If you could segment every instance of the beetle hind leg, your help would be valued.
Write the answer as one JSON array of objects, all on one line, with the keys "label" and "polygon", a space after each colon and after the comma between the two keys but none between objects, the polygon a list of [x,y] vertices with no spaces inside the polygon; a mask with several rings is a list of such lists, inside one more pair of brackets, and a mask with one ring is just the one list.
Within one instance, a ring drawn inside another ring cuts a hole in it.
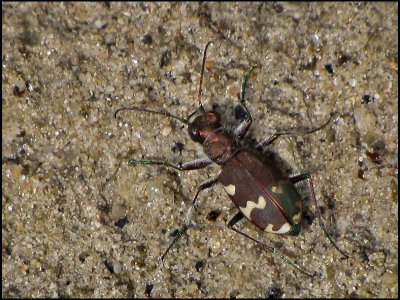
[{"label": "beetle hind leg", "polygon": [[298,174],[300,175],[293,176],[289,178],[293,184],[297,183],[304,180],[307,180],[309,191],[310,189],[311,196],[315,204],[317,219],[318,217],[320,227],[321,227],[326,237],[335,248],[338,251],[346,258],[350,257],[347,253],[340,249],[334,242],[328,233],[323,223],[320,209],[317,202],[315,194],[313,182],[312,178],[310,174]]},{"label": "beetle hind leg", "polygon": [[254,238],[234,227],[234,225],[244,218],[244,215],[240,212],[237,213],[237,214],[233,216],[231,220],[228,223],[228,228],[244,236],[249,239],[258,244],[269,251],[278,256],[287,263],[297,270],[311,277],[315,276],[314,275],[302,269],[296,264],[294,263],[290,260],[283,254],[275,248],[264,243]]}]

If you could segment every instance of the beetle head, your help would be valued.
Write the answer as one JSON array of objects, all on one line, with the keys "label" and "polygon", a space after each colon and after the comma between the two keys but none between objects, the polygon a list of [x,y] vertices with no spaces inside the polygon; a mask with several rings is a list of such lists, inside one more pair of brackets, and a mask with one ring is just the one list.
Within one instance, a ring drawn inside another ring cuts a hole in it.
[{"label": "beetle head", "polygon": [[194,120],[189,123],[188,130],[189,135],[192,140],[199,143],[203,143],[206,138],[214,131],[222,127],[220,120],[220,116],[217,112],[213,111],[209,111],[194,118]]}]

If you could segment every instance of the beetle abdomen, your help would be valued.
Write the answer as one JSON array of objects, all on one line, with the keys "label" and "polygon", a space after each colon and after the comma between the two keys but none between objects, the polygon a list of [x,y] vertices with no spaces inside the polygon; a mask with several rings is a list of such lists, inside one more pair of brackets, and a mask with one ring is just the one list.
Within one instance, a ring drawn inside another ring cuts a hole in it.
[{"label": "beetle abdomen", "polygon": [[224,165],[218,178],[227,193],[243,214],[248,219],[258,227],[264,231],[276,234],[288,234],[300,223],[301,217],[301,198],[294,186],[289,180],[277,175],[276,170],[269,165],[264,163],[252,154],[246,151],[242,150],[235,155],[231,160]]}]

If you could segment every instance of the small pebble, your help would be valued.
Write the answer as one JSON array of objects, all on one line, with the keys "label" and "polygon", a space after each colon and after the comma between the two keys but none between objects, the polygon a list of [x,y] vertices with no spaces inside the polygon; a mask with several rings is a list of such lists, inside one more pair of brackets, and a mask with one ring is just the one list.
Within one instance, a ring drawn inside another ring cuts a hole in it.
[{"label": "small pebble", "polygon": [[172,131],[172,127],[170,126],[166,126],[164,127],[163,127],[162,131],[162,135],[164,136],[168,136]]}]

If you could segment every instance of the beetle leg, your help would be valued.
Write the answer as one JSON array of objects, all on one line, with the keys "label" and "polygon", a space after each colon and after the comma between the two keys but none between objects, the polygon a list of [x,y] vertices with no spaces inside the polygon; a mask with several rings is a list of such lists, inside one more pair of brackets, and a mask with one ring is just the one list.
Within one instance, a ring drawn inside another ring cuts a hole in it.
[{"label": "beetle leg", "polygon": [[172,241],[160,257],[159,260],[163,263],[165,262],[163,261],[166,255],[178,239],[187,231],[188,227],[186,224],[184,224],[181,229],[180,228]]},{"label": "beetle leg", "polygon": [[256,145],[256,149],[262,152],[264,152],[268,146],[274,142],[279,136],[286,135],[304,135],[308,134],[313,133],[322,129],[330,123],[331,119],[335,116],[336,116],[336,113],[331,112],[330,118],[329,118],[327,122],[316,128],[314,128],[306,132],[297,132],[299,133],[292,132],[288,132],[276,133],[271,136],[268,138],[262,141]]},{"label": "beetle leg", "polygon": [[290,260],[288,258],[275,248],[264,243],[235,228],[234,225],[240,221],[244,216],[241,212],[238,212],[237,214],[233,216],[231,220],[229,221],[227,226],[232,230],[242,235],[256,243],[260,245],[265,249],[280,257],[282,259],[297,270],[311,277],[315,276],[314,275],[302,269],[297,265]]},{"label": "beetle leg", "polygon": [[201,191],[211,187],[217,183],[218,183],[218,177],[214,177],[202,183],[199,187],[196,193],[194,198],[193,198],[191,207],[190,207],[186,216],[184,225],[182,227],[175,236],[174,238],[162,255],[161,254],[160,259],[162,262],[164,258],[171,248],[182,235],[187,231],[190,221],[190,219],[192,215],[192,210],[195,209],[196,199],[197,201],[198,196]]},{"label": "beetle leg", "polygon": [[189,225],[189,223],[193,208],[195,211],[196,209],[196,207],[195,207],[198,196],[201,191],[209,188],[213,186],[217,183],[218,183],[218,176],[211,178],[201,184],[198,189],[192,201],[192,204],[188,211],[185,221],[186,224]]},{"label": "beetle leg", "polygon": [[[301,181],[306,180],[311,180],[311,175],[307,173],[303,174],[296,175],[289,177],[289,180],[294,184],[295,184]],[[311,186],[312,194],[314,194],[313,188],[313,184],[311,181]]]},{"label": "beetle leg", "polygon": [[310,174],[298,174],[300,175],[293,176],[289,178],[293,184],[297,183],[304,180],[307,180],[308,185],[311,195],[312,198],[315,204],[316,210],[316,214],[319,221],[319,224],[323,231],[326,237],[330,242],[345,258],[351,257],[347,254],[336,245],[333,241],[325,228],[325,227],[322,220],[321,212],[316,199],[312,178]]},{"label": "beetle leg", "polygon": [[274,134],[268,138],[262,141],[256,145],[256,149],[262,152],[264,152],[268,146],[274,142],[279,136],[284,135],[289,133],[277,133],[275,134]]},{"label": "beetle leg", "polygon": [[253,69],[257,67],[258,66],[252,66],[248,71],[243,77],[242,80],[242,84],[240,96],[238,93],[239,100],[239,104],[235,107],[235,118],[240,121],[240,124],[235,128],[234,133],[237,138],[237,139],[241,140],[247,132],[251,125],[252,121],[252,117],[245,104],[245,93],[247,81],[250,73]]},{"label": "beetle leg", "polygon": [[234,134],[238,140],[240,140],[244,137],[251,125],[252,121],[251,115],[244,104],[240,104],[235,107],[235,115],[236,119],[240,120],[240,122],[238,126],[234,129]]},{"label": "beetle leg", "polygon": [[142,160],[130,159],[127,163],[134,165],[138,164],[149,165],[164,165],[164,166],[173,168],[177,170],[182,171],[200,169],[205,167],[212,163],[212,161],[207,157],[203,157],[205,158],[201,158],[191,161],[192,162],[183,163],[181,162],[176,165],[170,163],[166,161],[160,160]]}]

